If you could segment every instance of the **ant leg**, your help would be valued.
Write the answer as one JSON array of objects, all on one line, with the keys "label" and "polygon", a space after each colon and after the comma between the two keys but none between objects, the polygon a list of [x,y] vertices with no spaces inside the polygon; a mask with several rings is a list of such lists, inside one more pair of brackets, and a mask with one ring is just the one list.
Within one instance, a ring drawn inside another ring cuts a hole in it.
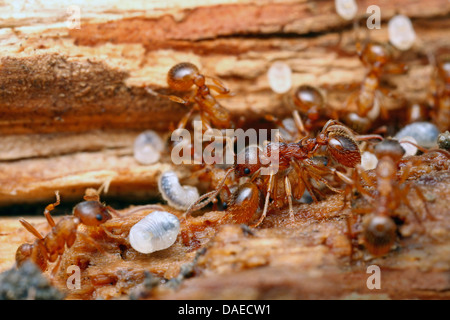
[{"label": "ant leg", "polygon": [[25,220],[21,218],[19,221],[26,229],[36,237],[41,240],[45,238],[30,224],[30,223]]},{"label": "ant leg", "polygon": [[235,95],[231,93],[229,88],[226,87],[219,79],[211,77],[207,77],[215,84],[213,85],[208,85],[208,87],[212,90],[216,91],[220,95],[215,97],[216,98],[220,96],[227,97],[229,97]]},{"label": "ant leg", "polygon": [[51,227],[55,227],[56,224],[51,216],[50,212],[57,206],[60,204],[60,200],[59,191],[57,191],[55,192],[56,198],[56,202],[52,204],[47,205],[44,211],[44,216],[46,217],[47,221]]},{"label": "ant leg", "polygon": [[293,116],[294,121],[297,128],[298,132],[302,134],[302,136],[306,136],[307,134],[307,132],[304,126],[303,121],[302,121],[300,116],[298,110],[294,110],[292,114]]},{"label": "ant leg", "polygon": [[186,105],[189,103],[189,100],[186,100],[182,98],[172,95],[166,95],[159,93],[155,91],[150,88],[146,87],[145,90],[149,93],[154,96],[159,97],[165,98],[171,100],[171,101]]},{"label": "ant leg", "polygon": [[256,224],[252,225],[252,227],[258,227],[262,222],[265,218],[267,213],[270,196],[272,191],[273,183],[273,179],[274,175],[272,172],[269,177],[268,187],[266,195],[264,207],[263,212]]},{"label": "ant leg", "polygon": [[409,192],[411,185],[409,184],[404,184],[405,187],[402,189],[396,189],[398,198],[403,200],[403,202],[414,215],[414,216],[419,224],[421,225],[421,218],[417,211],[413,208],[408,199],[407,196]]},{"label": "ant leg", "polygon": [[284,180],[285,186],[286,196],[287,194],[289,205],[289,212],[290,218],[293,222],[295,221],[294,216],[293,206],[292,201],[292,191],[290,182],[287,175],[286,175]]},{"label": "ant leg", "polygon": [[354,138],[355,141],[362,141],[374,139],[383,140],[385,139],[381,136],[377,134],[370,134],[368,135],[355,135]]},{"label": "ant leg", "polygon": [[411,186],[421,200],[423,201],[426,215],[432,220],[437,220],[435,216],[430,213],[427,203],[427,201],[423,193],[419,187],[415,185],[411,185]]},{"label": "ant leg", "polygon": [[177,129],[184,129],[189,119],[192,115],[196,108],[192,107],[189,112],[185,114],[178,124]]},{"label": "ant leg", "polygon": [[94,246],[99,252],[103,254],[107,254],[107,253],[104,248],[102,248],[100,244],[91,237],[88,235],[84,233],[79,231],[77,234],[82,236],[86,240]]},{"label": "ant leg", "polygon": [[[230,173],[234,171],[234,167],[232,167],[227,170],[222,180],[216,188],[216,189],[201,196],[192,204],[190,206],[186,211],[184,214],[184,218],[185,217],[191,213],[191,212],[196,211],[201,209],[210,203],[217,195],[221,190],[225,184],[226,179]],[[202,203],[203,199],[208,199]]]},{"label": "ant leg", "polygon": [[317,197],[316,197],[312,187],[308,180],[308,177],[305,176],[304,171],[294,160],[292,163],[296,172],[299,178],[303,183],[307,190],[311,196],[314,202],[318,202],[318,201]]},{"label": "ant leg", "polygon": [[306,187],[306,188],[311,196],[313,198],[314,202],[318,202],[318,200],[316,196],[315,195],[314,190],[322,197],[324,198],[325,196],[321,191],[311,185],[309,178],[304,170],[302,170],[301,173],[301,178]]},{"label": "ant leg", "polygon": [[401,185],[401,184],[406,183],[405,182],[409,176],[412,167],[412,163],[410,162],[408,162],[405,166],[404,170],[402,172],[398,181],[398,184]]},{"label": "ant leg", "polygon": [[60,255],[59,254],[58,259],[56,263],[51,272],[51,278],[54,279],[54,277],[55,277],[58,270],[59,270],[62,259],[62,256]]}]

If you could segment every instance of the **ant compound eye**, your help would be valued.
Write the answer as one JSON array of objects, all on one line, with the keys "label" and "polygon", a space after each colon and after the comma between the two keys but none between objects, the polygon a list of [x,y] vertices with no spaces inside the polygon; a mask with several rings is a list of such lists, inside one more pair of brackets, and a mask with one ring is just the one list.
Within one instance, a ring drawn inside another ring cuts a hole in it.
[{"label": "ant compound eye", "polygon": [[246,175],[250,174],[251,170],[249,168],[245,168],[244,171],[244,172]]},{"label": "ant compound eye", "polygon": [[102,221],[103,217],[101,214],[97,214],[96,217],[96,218],[98,221]]}]

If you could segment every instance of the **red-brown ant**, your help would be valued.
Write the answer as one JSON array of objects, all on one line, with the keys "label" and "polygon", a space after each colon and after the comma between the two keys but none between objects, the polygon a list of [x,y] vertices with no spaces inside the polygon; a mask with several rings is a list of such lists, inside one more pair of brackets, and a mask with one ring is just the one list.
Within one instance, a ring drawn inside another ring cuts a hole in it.
[{"label": "red-brown ant", "polygon": [[[350,112],[345,117],[345,122],[356,131],[361,132],[366,132],[378,117],[380,113],[383,118],[387,119],[387,110],[380,101],[382,93],[386,93],[385,89],[380,87],[381,78],[384,73],[402,73],[406,71],[405,65],[400,64],[395,66],[389,65],[393,60],[393,56],[392,49],[389,45],[385,44],[368,41],[361,48],[361,42],[357,40],[356,45],[358,57],[366,68],[366,74],[360,86],[360,89],[352,93],[347,99],[345,109],[348,110],[356,109],[356,112]],[[387,95],[391,95],[389,92]]]},{"label": "red-brown ant", "polygon": [[[232,172],[238,177],[251,177],[250,183],[254,184],[258,190],[266,194],[263,212],[257,223],[252,226],[258,226],[266,216],[270,199],[272,196],[272,203],[277,207],[289,202],[289,210],[291,218],[293,218],[292,198],[300,199],[306,189],[317,202],[315,192],[324,195],[310,182],[310,178],[322,183],[334,192],[344,192],[333,187],[325,177],[329,175],[336,175],[345,182],[350,181],[347,176],[333,168],[317,162],[312,159],[317,149],[321,146],[326,146],[328,152],[337,163],[347,167],[353,168],[360,163],[361,157],[358,146],[351,131],[336,121],[330,120],[316,138],[304,138],[296,143],[290,143],[280,142],[267,144],[262,150],[257,146],[250,146],[246,148],[237,155],[237,164],[228,170],[226,176]],[[214,199],[224,184],[225,178],[217,189],[202,196],[187,210],[186,214],[200,209]],[[278,155],[276,163],[276,170],[266,159],[270,159],[275,149]],[[256,211],[243,215],[250,218]],[[372,135],[364,138],[381,138],[380,136]],[[263,169],[267,169],[267,174],[260,174]],[[247,206],[253,208],[252,204]],[[256,197],[251,197],[256,201]]]},{"label": "red-brown ant", "polygon": [[[400,172],[399,165],[405,152],[398,141],[389,139],[385,139],[384,141],[375,146],[374,150],[379,162],[374,170],[375,179],[371,179],[362,169],[358,167],[354,176],[354,180],[351,184],[352,188],[355,187],[372,205],[368,208],[360,208],[352,210],[361,214],[368,214],[364,218],[362,236],[364,245],[371,254],[375,256],[382,256],[389,252],[397,237],[397,227],[393,217],[401,218],[396,215],[396,211],[402,203],[413,213],[417,221],[421,221],[418,214],[409,201],[407,195],[412,188],[419,198],[424,204],[426,213],[431,219],[435,219],[430,213],[426,205],[426,199],[421,190],[416,186],[407,181],[410,175],[410,170],[413,164],[410,160],[406,159],[407,163]],[[361,177],[368,186],[372,187],[372,191],[363,188],[359,181]],[[443,150],[435,150],[449,158],[450,155]],[[352,233],[351,222],[349,228],[350,236]],[[424,152],[428,151],[414,144]]]},{"label": "red-brown ant", "polygon": [[[49,262],[53,264],[64,252],[66,247],[69,248],[73,245],[77,237],[79,224],[83,224],[88,226],[97,227],[101,225],[112,218],[110,212],[117,214],[114,209],[99,202],[98,194],[86,194],[83,201],[76,205],[73,209],[73,215],[62,217],[56,224],[50,213],[54,208],[60,204],[60,197],[58,192],[56,192],[56,202],[48,205],[45,209],[44,214],[48,223],[52,228],[50,232],[45,236],[35,229],[30,223],[23,219],[19,220],[22,225],[38,239],[32,244],[27,243],[23,244],[17,249],[16,256],[16,262],[17,266],[22,265],[24,261],[30,260],[36,264],[42,271],[46,270]],[[59,262],[54,269],[56,270],[59,264]],[[88,189],[88,192],[92,190]]]},{"label": "red-brown ant", "polygon": [[[187,62],[183,62],[177,64],[170,69],[167,75],[167,82],[170,89],[177,91],[188,91],[194,86],[196,87],[194,93],[190,96],[184,99],[173,95],[164,95],[153,92],[153,90],[147,89],[150,93],[165,97],[172,101],[186,105],[192,104],[192,109],[179,121],[178,128],[184,128],[192,115],[195,111],[199,112],[201,120],[205,130],[209,129],[213,127],[221,129],[231,128],[232,124],[231,116],[230,112],[219,104],[217,100],[219,98],[228,97],[232,96],[229,89],[227,88],[217,79],[210,77],[214,84],[206,84],[206,76],[200,73],[199,69],[194,64]],[[211,90],[220,94],[216,96],[211,95]]]}]

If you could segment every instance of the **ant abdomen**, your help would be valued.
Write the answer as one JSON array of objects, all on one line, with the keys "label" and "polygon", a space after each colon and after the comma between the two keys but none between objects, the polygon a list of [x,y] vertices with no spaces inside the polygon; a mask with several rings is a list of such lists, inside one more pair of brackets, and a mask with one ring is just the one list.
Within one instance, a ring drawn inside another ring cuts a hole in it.
[{"label": "ant abdomen", "polygon": [[396,232],[397,228],[395,224],[391,217],[379,215],[375,215],[370,217],[369,217],[365,225],[363,236],[365,245],[367,249],[372,255],[377,256],[381,256],[389,252],[396,239]]},{"label": "ant abdomen", "polygon": [[352,168],[361,163],[361,153],[357,144],[355,140],[345,132],[341,130],[337,129],[329,132],[329,138],[327,146],[327,150],[335,161],[347,167]]},{"label": "ant abdomen", "polygon": [[25,261],[30,260],[34,262],[41,270],[46,270],[48,263],[47,255],[47,251],[45,247],[42,242],[42,240],[38,239],[33,244],[25,243],[23,244],[17,249],[15,257],[17,267],[20,267]]},{"label": "ant abdomen", "polygon": [[237,223],[235,224],[248,223],[252,219],[254,215],[257,211],[259,206],[259,191],[256,185],[248,182],[241,185],[230,200],[227,206],[226,215],[221,219],[220,224],[229,223]]},{"label": "ant abdomen", "polygon": [[312,86],[306,85],[302,85],[298,87],[294,94],[293,99],[294,104],[298,107],[301,112],[307,115],[308,120],[315,121],[319,119],[321,113],[324,106],[324,98],[321,92],[316,88]]},{"label": "ant abdomen", "polygon": [[199,70],[194,64],[187,62],[183,62],[177,64],[170,69],[167,76],[167,82],[170,88],[177,91],[186,91],[190,89],[194,84],[196,78],[199,74]]}]

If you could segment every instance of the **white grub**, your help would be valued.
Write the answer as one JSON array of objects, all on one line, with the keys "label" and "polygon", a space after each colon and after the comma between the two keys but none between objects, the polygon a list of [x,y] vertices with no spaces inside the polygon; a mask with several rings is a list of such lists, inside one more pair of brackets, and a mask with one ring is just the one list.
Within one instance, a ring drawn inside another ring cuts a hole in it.
[{"label": "white grub", "polygon": [[[411,156],[416,154],[418,149],[417,147],[413,145],[414,144],[417,144],[417,140],[410,136],[406,136],[400,139],[399,138],[399,142],[402,147],[405,151],[404,157],[407,156]],[[413,144],[410,143],[406,142],[408,141],[414,143]]]},{"label": "white grub", "polygon": [[199,197],[199,193],[196,187],[190,186],[181,186],[179,180],[179,179],[174,171],[165,171],[159,178],[158,183],[158,187],[161,194],[164,200],[172,207],[179,210],[187,210]]},{"label": "white grub", "polygon": [[414,43],[416,39],[416,35],[411,21],[407,16],[401,15],[396,15],[390,19],[388,25],[388,29],[389,39],[391,43],[395,47],[400,50],[407,50],[411,48]]},{"label": "white grub", "polygon": [[437,138],[439,134],[439,130],[435,125],[429,122],[415,122],[406,126],[396,134],[394,138],[400,140],[406,136],[410,136],[416,140],[418,145],[424,148],[431,148],[436,147],[437,143]]},{"label": "white grub", "polygon": [[356,16],[357,10],[358,9],[357,4],[355,0],[335,0],[335,5],[336,11],[343,19],[347,20],[351,20]]},{"label": "white grub", "polygon": [[161,250],[168,248],[174,244],[180,231],[180,223],[178,218],[174,215],[165,211],[154,211],[137,223],[130,229],[129,238],[130,245],[138,252],[146,254]]},{"label": "white grub", "polygon": [[271,88],[275,93],[282,94],[287,92],[291,89],[292,85],[292,71],[290,67],[285,63],[281,61],[275,61],[270,67],[267,73],[269,84]]},{"label": "white grub", "polygon": [[378,161],[377,157],[373,153],[366,151],[362,153],[361,158],[361,165],[364,170],[371,170],[376,168]]},{"label": "white grub", "polygon": [[160,160],[161,153],[164,149],[164,145],[163,141],[159,135],[155,132],[151,130],[143,132],[136,137],[134,144],[134,158],[141,164],[145,165],[149,165],[155,163]]}]

